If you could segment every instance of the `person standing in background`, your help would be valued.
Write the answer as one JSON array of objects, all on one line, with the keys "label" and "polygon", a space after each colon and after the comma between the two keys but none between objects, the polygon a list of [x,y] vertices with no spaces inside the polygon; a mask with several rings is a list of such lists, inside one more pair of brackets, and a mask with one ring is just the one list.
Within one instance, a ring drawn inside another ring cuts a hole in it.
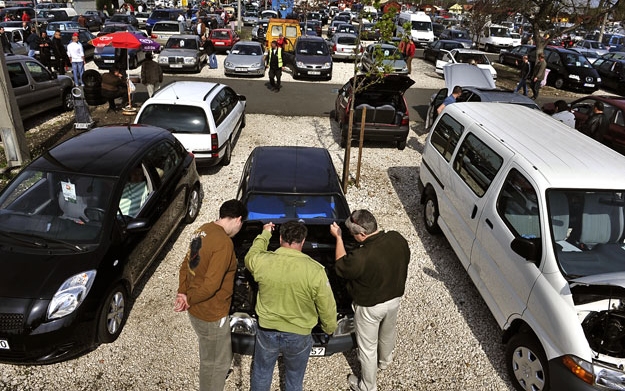
[{"label": "person standing in background", "polygon": [[61,31],[57,29],[54,33],[52,40],[51,48],[55,58],[53,65],[57,73],[61,75],[65,75],[65,69],[66,65],[70,65],[70,63],[65,46],[62,41],[61,36]]},{"label": "person standing in background", "polygon": [[412,72],[411,64],[415,54],[416,48],[414,42],[409,38],[402,40],[399,46],[399,50],[404,56],[407,66],[409,76]]},{"label": "person standing in background", "polygon": [[145,58],[145,60],[142,65],[141,70],[141,82],[145,85],[147,89],[148,95],[151,98],[156,90],[160,87],[160,83],[162,83],[163,79],[163,73],[161,67],[153,60],[153,56],[151,52],[147,52]]},{"label": "person standing in background", "polygon": [[514,91],[515,93],[523,89],[523,95],[527,96],[527,79],[530,78],[531,72],[531,65],[528,59],[528,55],[523,55],[523,63],[521,67],[520,75],[520,79]]},{"label": "person standing in background", "polygon": [[85,58],[84,51],[82,45],[78,42],[79,36],[78,32],[72,35],[72,41],[67,46],[67,53],[72,66],[72,72],[75,86],[82,86],[82,75],[84,71]]},{"label": "person standing in background", "polygon": [[42,64],[45,65],[48,70],[52,71],[51,62],[51,42],[47,35],[47,33],[45,30],[41,30],[41,35],[39,39],[39,59]]},{"label": "person standing in background", "polygon": [[531,82],[531,86],[533,93],[531,99],[535,100],[538,98],[540,89],[542,84],[541,84],[545,76],[546,64],[543,53],[538,53],[537,60],[534,66],[532,74]]}]

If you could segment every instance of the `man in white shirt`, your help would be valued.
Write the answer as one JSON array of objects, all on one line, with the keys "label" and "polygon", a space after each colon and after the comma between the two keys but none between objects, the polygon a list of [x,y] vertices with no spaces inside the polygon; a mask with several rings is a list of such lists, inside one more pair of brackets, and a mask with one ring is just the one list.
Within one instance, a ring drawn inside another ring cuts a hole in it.
[{"label": "man in white shirt", "polygon": [[557,100],[554,104],[556,111],[552,116],[553,118],[558,120],[569,126],[575,130],[575,115],[570,111],[567,103],[563,100]]},{"label": "man in white shirt", "polygon": [[67,47],[67,54],[69,58],[72,65],[72,72],[75,86],[82,86],[82,75],[84,71],[84,67],[85,57],[82,45],[78,42],[79,34],[75,32],[72,37],[72,42],[69,43]]}]

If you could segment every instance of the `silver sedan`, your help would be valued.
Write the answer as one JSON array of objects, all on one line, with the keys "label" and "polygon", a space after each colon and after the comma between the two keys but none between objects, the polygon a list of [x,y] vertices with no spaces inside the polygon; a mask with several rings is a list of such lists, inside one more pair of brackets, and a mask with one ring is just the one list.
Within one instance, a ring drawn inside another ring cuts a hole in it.
[{"label": "silver sedan", "polygon": [[264,76],[266,67],[265,63],[264,48],[259,42],[249,41],[239,41],[228,52],[228,54],[224,61],[224,75],[251,75]]}]

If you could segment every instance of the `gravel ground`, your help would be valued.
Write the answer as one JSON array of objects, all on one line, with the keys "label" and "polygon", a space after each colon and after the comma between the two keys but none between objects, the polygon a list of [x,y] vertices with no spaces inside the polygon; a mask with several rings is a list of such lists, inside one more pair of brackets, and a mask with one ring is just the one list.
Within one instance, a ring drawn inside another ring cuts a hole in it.
[{"label": "gravel ground", "polygon": [[[407,285],[398,320],[399,335],[393,364],[378,375],[378,390],[512,390],[506,378],[499,328],[445,239],[431,236],[424,229],[416,184],[426,135],[420,118],[414,118],[406,149],[400,152],[390,144],[366,143],[363,152],[360,187],[350,186],[346,196],[352,209],[365,208],[373,212],[382,228],[399,231],[408,239],[412,254]],[[187,317],[172,310],[177,284],[177,273],[192,233],[203,222],[216,219],[219,204],[234,197],[244,163],[253,148],[262,145],[302,145],[328,148],[338,170],[342,171],[344,152],[338,145],[339,128],[329,117],[303,117],[247,115],[247,125],[234,148],[231,165],[201,170],[202,184],[206,195],[197,222],[181,227],[171,240],[150,272],[135,301],[124,330],[116,342],[101,346],[91,353],[67,362],[44,366],[24,366],[0,365],[0,390],[178,390],[197,389],[199,366],[197,340]],[[323,358],[310,358],[304,382],[304,390],[349,390],[345,376],[359,369],[354,351]],[[226,390],[249,390],[251,357],[235,356],[232,373],[226,383]],[[442,79],[433,75],[433,65],[414,60],[413,74],[418,88],[437,88],[443,85]],[[339,64],[335,66],[334,83],[345,81],[352,71],[350,64]],[[223,70],[209,70],[205,68],[199,77],[222,77]],[[352,179],[355,173],[357,150],[353,149],[350,161]],[[275,370],[272,390],[280,389],[279,370]]]}]

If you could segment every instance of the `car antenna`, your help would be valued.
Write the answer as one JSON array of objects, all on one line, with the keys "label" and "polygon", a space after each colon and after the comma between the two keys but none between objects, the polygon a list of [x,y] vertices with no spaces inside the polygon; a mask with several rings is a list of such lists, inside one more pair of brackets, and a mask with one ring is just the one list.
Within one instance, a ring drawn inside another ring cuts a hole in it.
[{"label": "car antenna", "polygon": [[132,132],[131,124],[130,121],[127,125],[127,130],[128,128],[129,133],[131,136],[133,141],[135,141],[134,136]]}]

